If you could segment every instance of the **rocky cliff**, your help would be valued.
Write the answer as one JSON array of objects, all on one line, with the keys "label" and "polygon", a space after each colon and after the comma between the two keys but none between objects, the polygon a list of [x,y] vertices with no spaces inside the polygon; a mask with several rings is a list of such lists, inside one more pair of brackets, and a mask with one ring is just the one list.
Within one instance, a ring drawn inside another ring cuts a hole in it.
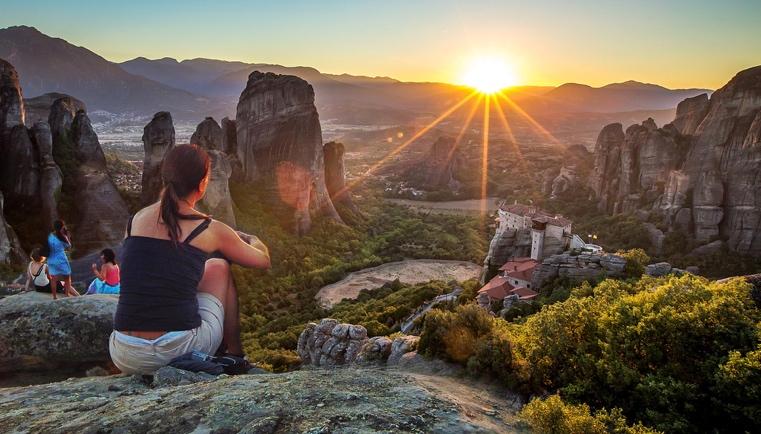
[{"label": "rocky cliff", "polygon": [[207,151],[211,160],[211,173],[206,193],[201,202],[202,207],[215,218],[226,223],[232,227],[236,227],[236,222],[228,183],[233,171],[230,159],[235,159],[225,152],[225,142],[223,130],[212,117],[208,117],[200,123],[191,138],[191,143],[196,144]]},{"label": "rocky cliff", "polygon": [[674,122],[659,129],[651,119],[630,127],[624,133],[620,124],[607,125],[600,133],[595,148],[595,167],[589,182],[601,210],[616,213],[644,210],[657,215],[670,230],[680,228],[692,235],[698,243],[706,243],[718,238],[725,241],[730,249],[743,253],[761,256],[761,179],[757,176],[761,168],[761,65],[741,72],[708,99],[705,95],[689,98],[678,105]]},{"label": "rocky cliff", "polygon": [[259,184],[266,189],[270,198],[292,209],[297,233],[305,233],[310,229],[312,216],[323,215],[341,221],[332,203],[325,183],[323,145],[318,113],[314,104],[313,87],[299,77],[256,72],[250,74],[246,87],[241,94],[237,108],[236,127],[236,139],[237,155],[241,164],[242,178],[245,182]]},{"label": "rocky cliff", "polygon": [[167,152],[175,146],[175,130],[170,112],[159,112],[154,115],[152,120],[144,127],[144,133],[142,137],[145,152],[142,181],[141,201],[143,205],[148,205],[158,200],[162,187],[162,183],[160,171],[163,160]]},{"label": "rocky cliff", "polygon": [[349,189],[346,183],[346,173],[344,165],[344,144],[337,142],[328,142],[323,147],[323,151],[325,167],[325,182],[331,199],[334,204],[341,204],[353,210],[355,209],[354,205],[352,201]]}]

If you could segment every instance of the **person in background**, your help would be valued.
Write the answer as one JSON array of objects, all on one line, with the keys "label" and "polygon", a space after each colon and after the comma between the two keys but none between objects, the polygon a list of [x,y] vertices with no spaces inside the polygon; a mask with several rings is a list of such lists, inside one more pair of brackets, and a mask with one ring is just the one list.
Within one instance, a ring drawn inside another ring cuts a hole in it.
[{"label": "person in background", "polygon": [[96,277],[90,285],[86,294],[119,294],[120,290],[120,270],[116,260],[114,250],[107,248],[101,251],[100,257],[102,265],[99,271],[97,264],[92,264],[92,270]]},{"label": "person in background", "polygon": [[[269,250],[257,237],[241,233],[195,209],[196,203],[204,196],[210,177],[210,158],[204,150],[194,145],[180,145],[171,149],[164,158],[161,170],[163,185],[160,201],[141,209],[129,220],[121,254],[121,291],[114,319],[114,330],[111,335],[109,348],[112,361],[125,374],[151,374],[180,356],[196,351],[208,354],[223,354],[239,360],[229,367],[235,373],[246,373],[251,366],[244,358],[241,340],[237,290],[227,261],[246,267],[270,268]],[[213,252],[219,252],[228,260],[210,257]]]},{"label": "person in background", "polygon": [[47,261],[49,273],[51,278],[53,299],[57,299],[56,290],[59,282],[64,282],[64,294],[67,296],[76,296],[81,295],[72,287],[71,273],[71,269],[68,258],[66,254],[66,250],[71,248],[71,239],[67,228],[63,220],[56,220],[53,224],[53,230],[48,236],[47,240],[49,247],[49,256]]},{"label": "person in background", "polygon": [[56,297],[56,293],[51,291],[51,286],[50,277],[48,271],[48,266],[46,263],[46,258],[40,254],[40,247],[36,247],[32,249],[30,256],[31,261],[30,262],[27,269],[27,276],[25,288],[27,291],[31,290],[31,285],[34,285],[34,289],[38,292],[52,292],[54,298]]}]

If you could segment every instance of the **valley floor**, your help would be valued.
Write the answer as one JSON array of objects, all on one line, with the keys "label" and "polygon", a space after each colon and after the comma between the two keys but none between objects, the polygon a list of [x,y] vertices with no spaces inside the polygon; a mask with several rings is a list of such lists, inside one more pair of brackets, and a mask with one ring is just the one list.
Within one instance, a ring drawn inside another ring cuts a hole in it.
[{"label": "valley floor", "polygon": [[415,284],[428,282],[432,280],[448,281],[453,280],[460,282],[479,277],[482,270],[481,266],[472,262],[447,260],[417,259],[388,263],[376,267],[368,268],[351,273],[341,281],[322,287],[318,292],[315,297],[320,305],[326,308],[331,308],[343,299],[355,299],[363,289],[370,290],[380,288],[385,284],[398,279],[403,284]]}]

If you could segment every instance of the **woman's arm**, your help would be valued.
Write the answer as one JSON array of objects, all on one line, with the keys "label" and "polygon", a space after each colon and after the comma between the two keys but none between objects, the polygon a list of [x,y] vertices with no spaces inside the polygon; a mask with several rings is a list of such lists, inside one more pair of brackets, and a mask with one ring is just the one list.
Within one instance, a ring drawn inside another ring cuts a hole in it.
[{"label": "woman's arm", "polygon": [[27,276],[25,286],[25,290],[28,291],[30,290],[32,279],[31,268],[32,267],[28,266],[27,271]]},{"label": "woman's arm", "polygon": [[215,246],[214,250],[220,251],[226,258],[232,262],[246,267],[261,268],[271,268],[269,253],[265,245],[257,238],[250,244],[245,241],[231,228],[225,224],[214,220],[210,227],[215,239]]},{"label": "woman's arm", "polygon": [[106,268],[108,264],[106,264],[102,265],[101,270],[99,271],[96,264],[92,263],[92,270],[95,276],[101,280],[105,281]]}]

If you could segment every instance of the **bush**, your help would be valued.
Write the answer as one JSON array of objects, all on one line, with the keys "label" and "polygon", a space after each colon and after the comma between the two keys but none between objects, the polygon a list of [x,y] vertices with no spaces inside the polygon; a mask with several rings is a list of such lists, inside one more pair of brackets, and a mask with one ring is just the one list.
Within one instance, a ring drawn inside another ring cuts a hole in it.
[{"label": "bush", "polygon": [[558,395],[553,395],[545,399],[534,399],[524,407],[519,416],[528,423],[532,430],[540,434],[575,434],[579,433],[592,434],[606,434],[610,433],[621,434],[645,434],[659,432],[648,428],[639,423],[633,426],[629,426],[620,409],[614,409],[609,412],[603,409],[591,414],[589,406],[584,404],[574,405],[564,403]]},{"label": "bush", "polygon": [[625,259],[626,259],[626,266],[624,272],[626,277],[631,278],[639,278],[644,272],[646,267],[650,262],[650,258],[644,250],[640,248],[637,248],[624,251],[618,251],[617,254]]}]

